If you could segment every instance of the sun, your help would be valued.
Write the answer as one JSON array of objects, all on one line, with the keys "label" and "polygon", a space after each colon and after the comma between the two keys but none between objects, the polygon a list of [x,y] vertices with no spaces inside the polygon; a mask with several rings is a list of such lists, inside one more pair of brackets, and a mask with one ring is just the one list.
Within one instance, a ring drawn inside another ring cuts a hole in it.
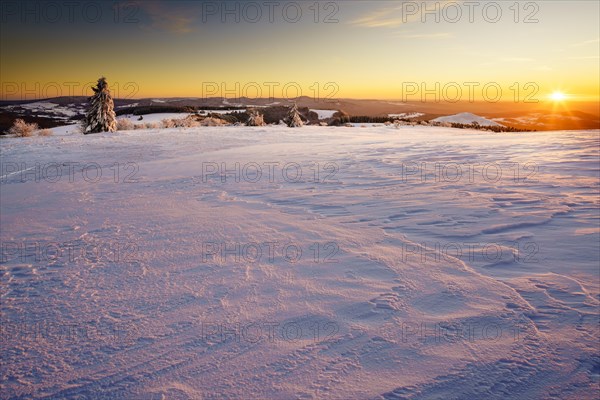
[{"label": "sun", "polygon": [[549,97],[551,100],[556,101],[562,101],[566,100],[567,96],[562,92],[558,91],[554,91]]}]

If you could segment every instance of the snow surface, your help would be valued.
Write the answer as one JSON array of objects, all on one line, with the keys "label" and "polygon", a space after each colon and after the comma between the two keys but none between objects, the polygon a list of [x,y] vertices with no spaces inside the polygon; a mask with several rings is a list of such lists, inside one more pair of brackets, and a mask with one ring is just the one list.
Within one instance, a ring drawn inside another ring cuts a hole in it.
[{"label": "snow surface", "polygon": [[436,118],[431,121],[438,122],[445,122],[467,124],[471,124],[476,121],[480,126],[504,126],[494,121],[484,118],[468,112],[465,112],[454,115],[447,116]]},{"label": "snow surface", "polygon": [[[0,139],[2,157],[0,298],[2,335],[0,379],[3,398],[262,399],[484,399],[596,398],[599,377],[598,164],[599,130],[505,134],[431,127],[290,128],[270,127],[225,127],[130,131],[108,134]],[[458,180],[453,172],[459,164],[464,172]],[[209,173],[213,168],[228,169],[223,175]],[[263,176],[255,175],[256,165],[263,166]]]},{"label": "snow surface", "polygon": [[80,125],[79,123],[75,123],[73,124],[60,126],[52,128],[49,129],[52,131],[52,136],[70,136],[80,134]]}]

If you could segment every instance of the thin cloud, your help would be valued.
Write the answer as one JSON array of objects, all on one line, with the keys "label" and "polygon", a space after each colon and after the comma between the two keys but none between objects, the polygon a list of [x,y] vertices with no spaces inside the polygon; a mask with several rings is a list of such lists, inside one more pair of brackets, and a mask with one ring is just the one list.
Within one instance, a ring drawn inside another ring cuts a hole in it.
[{"label": "thin cloud", "polygon": [[600,38],[596,38],[596,39],[587,40],[582,42],[571,44],[572,47],[579,47],[588,45],[592,44],[596,44],[600,43]]},{"label": "thin cloud", "polygon": [[368,15],[350,22],[351,24],[363,27],[371,28],[382,27],[392,27],[402,25],[404,17],[392,16],[401,11],[402,7],[396,6],[393,7],[387,7],[383,9],[377,10]]},{"label": "thin cloud", "polygon": [[441,33],[421,34],[402,34],[398,36],[400,37],[410,39],[419,39],[421,38],[426,39],[443,38],[447,38],[452,37],[452,34],[447,32],[446,32]]},{"label": "thin cloud", "polygon": [[507,58],[503,58],[500,60],[504,62],[517,63],[523,63],[535,61],[531,58],[519,57],[505,57]]},{"label": "thin cloud", "polygon": [[[177,7],[173,4],[165,3],[158,1],[136,1],[125,3],[129,6],[134,5],[149,17],[150,21],[150,28],[156,29],[178,34],[193,33],[197,19],[190,15],[194,14],[187,5]],[[117,3],[116,7],[121,7]]]},{"label": "thin cloud", "polygon": [[403,18],[383,19],[366,18],[364,19],[355,21],[355,24],[362,27],[374,28],[383,27],[396,27],[401,25],[405,22],[401,19]]},{"label": "thin cloud", "polygon": [[578,57],[569,57],[569,59],[574,60],[596,60],[600,59],[600,56],[580,56]]},{"label": "thin cloud", "polygon": [[350,24],[362,27],[368,28],[397,27],[411,22],[420,21],[425,9],[429,10],[433,8],[427,5],[433,3],[437,6],[441,3],[447,2],[451,0],[443,0],[440,2],[426,1],[410,4],[416,4],[417,9],[407,9],[405,5],[387,7],[374,11],[370,14],[350,22]]}]

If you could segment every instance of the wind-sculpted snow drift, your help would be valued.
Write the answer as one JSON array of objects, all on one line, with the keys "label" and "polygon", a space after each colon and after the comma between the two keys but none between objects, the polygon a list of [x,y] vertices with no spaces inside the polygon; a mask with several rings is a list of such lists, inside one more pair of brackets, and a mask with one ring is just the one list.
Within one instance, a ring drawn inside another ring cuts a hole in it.
[{"label": "wind-sculpted snow drift", "polygon": [[305,128],[267,127],[224,127],[122,132],[110,134],[0,140],[2,155],[1,226],[2,398],[269,399],[320,399],[597,398],[599,376],[598,131],[503,134],[429,127]]}]

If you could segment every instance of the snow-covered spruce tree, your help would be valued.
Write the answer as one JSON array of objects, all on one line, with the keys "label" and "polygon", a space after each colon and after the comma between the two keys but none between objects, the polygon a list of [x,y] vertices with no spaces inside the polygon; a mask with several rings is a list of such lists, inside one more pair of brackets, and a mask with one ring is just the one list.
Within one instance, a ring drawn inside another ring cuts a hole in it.
[{"label": "snow-covered spruce tree", "polygon": [[246,123],[247,126],[265,126],[264,118],[262,114],[261,115],[257,110],[251,112],[249,117]]},{"label": "snow-covered spruce tree", "polygon": [[92,88],[95,94],[89,98],[89,105],[85,119],[84,124],[85,125],[84,134],[104,132],[115,132],[117,129],[116,115],[114,111],[114,104],[105,77],[102,77],[98,79],[97,87]]},{"label": "snow-covered spruce tree", "polygon": [[299,114],[297,104],[294,104],[294,105],[290,110],[286,119],[284,122],[290,127],[301,127],[304,125],[302,119]]}]

